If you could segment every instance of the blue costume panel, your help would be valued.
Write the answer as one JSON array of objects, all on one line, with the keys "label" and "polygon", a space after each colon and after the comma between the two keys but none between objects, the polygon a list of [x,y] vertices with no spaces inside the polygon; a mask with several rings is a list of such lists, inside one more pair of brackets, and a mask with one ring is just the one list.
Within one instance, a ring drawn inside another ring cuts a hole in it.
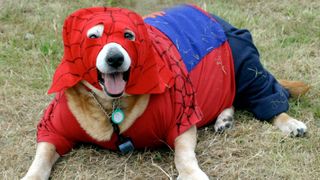
[{"label": "blue costume panel", "polygon": [[171,39],[172,43],[174,43],[180,54],[189,72],[209,53],[213,50],[221,46],[227,39],[223,29],[220,24],[203,12],[196,8],[190,5],[181,5],[165,10],[163,16],[158,16],[154,18],[146,18],[145,22],[155,27]]}]

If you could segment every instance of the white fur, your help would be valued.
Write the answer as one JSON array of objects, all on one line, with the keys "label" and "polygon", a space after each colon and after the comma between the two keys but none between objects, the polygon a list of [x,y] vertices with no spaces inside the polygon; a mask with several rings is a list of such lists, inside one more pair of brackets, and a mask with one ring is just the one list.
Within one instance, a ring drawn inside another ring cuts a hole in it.
[{"label": "white fur", "polygon": [[[120,44],[112,42],[105,45],[101,51],[99,53],[97,57],[96,64],[96,66],[100,72],[105,73],[124,72],[128,70],[131,64],[131,59],[128,53],[127,52]],[[106,56],[110,49],[113,49],[111,48],[115,48],[117,49],[122,53],[124,57],[124,61],[122,65],[119,68],[115,69],[109,66],[106,61]]]},{"label": "white fur", "polygon": [[[231,107],[229,108],[228,108],[222,111],[219,116],[218,116],[214,126],[215,131],[217,132],[221,131],[220,132],[225,130],[226,129],[231,128],[233,125],[234,120],[233,122],[234,117],[233,119],[234,113],[234,109],[235,108]],[[226,119],[230,119],[230,117],[232,121],[226,121]]]}]

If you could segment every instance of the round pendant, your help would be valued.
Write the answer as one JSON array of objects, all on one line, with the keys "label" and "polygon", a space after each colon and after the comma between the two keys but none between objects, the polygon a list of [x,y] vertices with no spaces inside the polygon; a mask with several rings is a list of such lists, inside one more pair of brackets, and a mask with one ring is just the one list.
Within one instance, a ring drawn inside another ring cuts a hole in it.
[{"label": "round pendant", "polygon": [[123,121],[125,116],[123,111],[119,108],[118,108],[113,111],[111,119],[113,123],[118,124],[119,124]]}]

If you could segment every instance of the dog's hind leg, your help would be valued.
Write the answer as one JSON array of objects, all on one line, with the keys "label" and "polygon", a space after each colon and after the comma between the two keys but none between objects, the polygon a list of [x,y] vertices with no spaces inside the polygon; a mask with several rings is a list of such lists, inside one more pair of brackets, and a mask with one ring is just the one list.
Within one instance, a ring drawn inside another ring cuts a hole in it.
[{"label": "dog's hind leg", "polygon": [[179,175],[177,179],[182,180],[186,179],[191,180],[207,180],[209,179],[207,175],[201,170],[198,164],[195,153],[196,141],[196,136],[197,138],[196,132],[196,128],[197,127],[193,126],[191,128],[176,138],[174,145],[175,145],[175,156],[174,158],[176,167],[179,173]]},{"label": "dog's hind leg", "polygon": [[21,179],[24,180],[45,180],[49,178],[52,167],[56,161],[59,157],[59,155],[56,151],[56,150],[55,146],[49,143],[45,142],[40,142],[39,144],[38,142],[35,158],[26,175]]},{"label": "dog's hind leg", "polygon": [[[306,125],[302,122],[291,117],[286,113],[281,113],[280,115],[276,116],[273,120],[273,125],[277,127],[284,133],[288,135],[296,136],[301,137],[305,135],[307,131],[307,129]],[[299,81],[278,80],[278,81],[284,88],[288,90],[291,96],[295,98],[299,97],[307,93],[310,88],[310,85],[300,81]]]},{"label": "dog's hind leg", "polygon": [[229,107],[231,108],[224,109],[217,118],[216,123],[215,121],[214,127],[215,131],[221,133],[228,129],[229,129],[233,126],[234,120],[234,109],[233,107]]}]

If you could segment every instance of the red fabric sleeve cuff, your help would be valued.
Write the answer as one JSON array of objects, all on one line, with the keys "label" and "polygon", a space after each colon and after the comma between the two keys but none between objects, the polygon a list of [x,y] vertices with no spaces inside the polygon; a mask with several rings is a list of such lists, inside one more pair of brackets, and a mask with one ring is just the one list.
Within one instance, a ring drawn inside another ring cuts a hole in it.
[{"label": "red fabric sleeve cuff", "polygon": [[56,134],[44,132],[45,133],[38,132],[37,142],[46,142],[54,145],[56,149],[56,152],[61,156],[69,152],[73,148],[74,144],[74,143]]}]

